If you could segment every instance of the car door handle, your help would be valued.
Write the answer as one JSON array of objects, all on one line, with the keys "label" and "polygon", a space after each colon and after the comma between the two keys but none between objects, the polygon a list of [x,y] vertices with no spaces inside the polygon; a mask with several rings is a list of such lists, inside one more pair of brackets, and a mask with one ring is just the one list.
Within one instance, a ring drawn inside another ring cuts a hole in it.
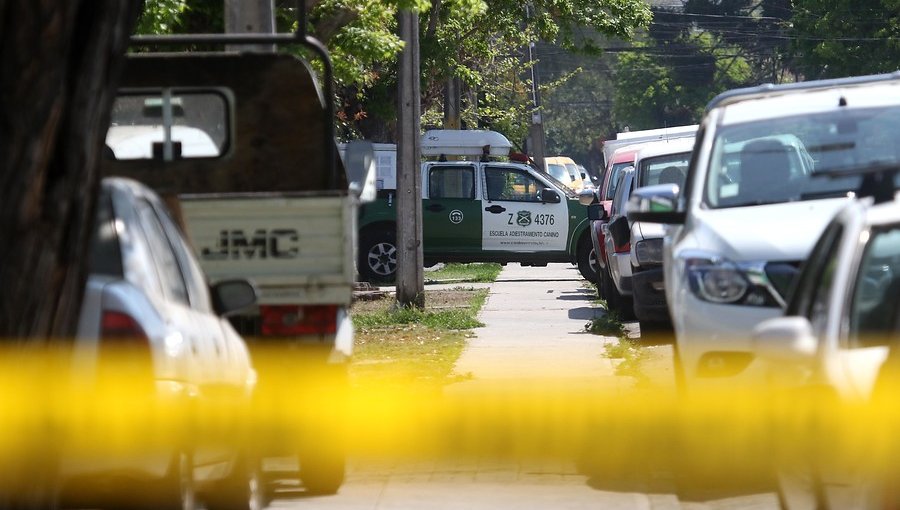
[{"label": "car door handle", "polygon": [[446,208],[442,205],[438,204],[432,204],[425,208],[429,211],[436,212],[442,211]]},{"label": "car door handle", "polygon": [[493,205],[485,208],[485,211],[490,212],[496,214],[498,214],[506,211],[507,210],[503,207],[498,205]]}]

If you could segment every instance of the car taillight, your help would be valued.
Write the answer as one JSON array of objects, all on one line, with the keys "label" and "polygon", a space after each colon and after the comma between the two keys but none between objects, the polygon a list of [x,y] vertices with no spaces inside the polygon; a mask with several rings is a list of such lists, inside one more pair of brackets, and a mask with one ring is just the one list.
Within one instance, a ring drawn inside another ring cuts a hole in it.
[{"label": "car taillight", "polygon": [[310,305],[304,306],[292,305],[260,306],[261,324],[261,335],[266,336],[288,336],[318,334],[335,334],[337,330],[338,305]]},{"label": "car taillight", "polygon": [[624,245],[620,246],[615,246],[615,252],[618,253],[626,253],[630,251],[631,247],[630,242],[626,242]]},{"label": "car taillight", "polygon": [[148,344],[148,340],[143,330],[137,322],[129,315],[121,312],[113,311],[104,311],[101,320],[101,333],[100,335],[104,342],[114,342],[120,345],[130,344],[139,345],[144,345]]},{"label": "car taillight", "polygon": [[149,339],[143,329],[133,317],[125,313],[106,310],[101,315],[99,364],[100,376],[113,378],[125,384],[124,378],[136,385],[143,385],[152,378],[153,370],[153,363]]}]

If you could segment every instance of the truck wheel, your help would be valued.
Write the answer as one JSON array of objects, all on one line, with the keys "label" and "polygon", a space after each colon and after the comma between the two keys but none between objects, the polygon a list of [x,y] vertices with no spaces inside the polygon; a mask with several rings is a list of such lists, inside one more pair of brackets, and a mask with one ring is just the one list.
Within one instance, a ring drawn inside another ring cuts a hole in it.
[{"label": "truck wheel", "polygon": [[597,283],[597,260],[592,244],[587,236],[583,236],[579,242],[576,253],[576,259],[579,271],[586,280],[592,283]]},{"label": "truck wheel", "polygon": [[603,288],[606,298],[607,310],[616,312],[621,320],[630,320],[635,318],[633,307],[633,302],[631,296],[622,296],[616,287],[607,269],[600,272],[603,279]]},{"label": "truck wheel", "polygon": [[369,281],[382,281],[389,282],[394,280],[397,268],[396,233],[389,230],[380,230],[364,234],[360,242],[358,268],[361,275]]},{"label": "truck wheel", "polygon": [[309,495],[329,495],[337,493],[345,478],[345,456],[339,452],[329,452],[321,451],[311,455],[300,455],[300,478]]}]

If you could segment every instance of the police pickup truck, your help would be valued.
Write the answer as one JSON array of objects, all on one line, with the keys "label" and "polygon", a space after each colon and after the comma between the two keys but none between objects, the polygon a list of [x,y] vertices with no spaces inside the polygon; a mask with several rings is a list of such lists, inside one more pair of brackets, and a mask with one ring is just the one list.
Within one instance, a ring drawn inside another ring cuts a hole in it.
[{"label": "police pickup truck", "polygon": [[[446,262],[517,262],[523,265],[543,266],[551,262],[569,262],[575,264],[586,279],[595,281],[595,270],[591,262],[592,245],[589,237],[586,206],[580,205],[574,192],[548,174],[524,163],[507,161],[511,144],[502,134],[490,131],[467,131],[435,130],[426,132],[422,140],[422,157],[438,159],[424,162],[421,167],[423,247],[425,266]],[[378,191],[378,199],[360,208],[358,269],[364,278],[374,281],[391,281],[397,269],[396,244],[396,189],[383,189]],[[380,182],[391,182],[382,175]]]}]

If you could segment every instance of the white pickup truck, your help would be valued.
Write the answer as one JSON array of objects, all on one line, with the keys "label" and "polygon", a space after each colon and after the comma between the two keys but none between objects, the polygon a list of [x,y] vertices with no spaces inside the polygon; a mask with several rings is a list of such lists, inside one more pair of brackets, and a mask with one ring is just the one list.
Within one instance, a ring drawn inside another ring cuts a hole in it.
[{"label": "white pickup truck", "polygon": [[[128,59],[121,90],[113,109],[104,174],[128,176],[150,185],[163,195],[181,222],[211,284],[241,277],[256,283],[259,307],[232,320],[235,327],[247,340],[260,371],[259,392],[270,406],[304,409],[303,431],[289,430],[290,438],[268,433],[272,454],[298,453],[301,479],[310,492],[335,492],[344,479],[344,459],[339,438],[332,437],[335,424],[326,418],[331,410],[304,403],[322,403],[323,394],[339,397],[346,382],[347,361],[353,350],[353,328],[348,314],[355,278],[356,212],[361,195],[374,195],[374,160],[353,148],[347,156],[361,172],[357,179],[347,177],[337,153],[323,96],[306,63],[290,55],[241,53],[199,54],[141,54]],[[288,445],[298,445],[299,452],[277,451]]]}]

